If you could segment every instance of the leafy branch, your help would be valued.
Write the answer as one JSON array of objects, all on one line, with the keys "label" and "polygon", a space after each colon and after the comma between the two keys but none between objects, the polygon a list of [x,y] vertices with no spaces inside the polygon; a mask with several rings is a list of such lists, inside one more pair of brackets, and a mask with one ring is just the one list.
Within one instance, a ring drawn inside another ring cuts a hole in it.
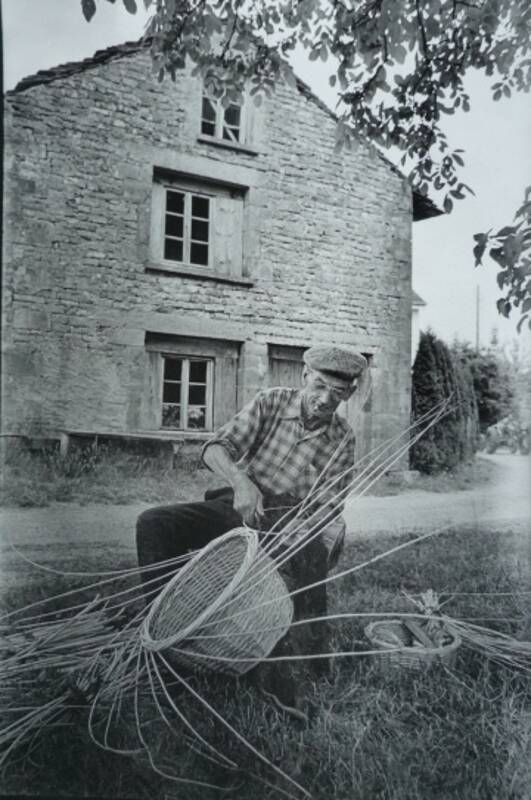
[{"label": "leafy branch", "polygon": [[[464,78],[472,69],[492,79],[492,96],[495,102],[531,88],[531,3],[527,0],[369,0],[222,0],[142,0],[153,12],[149,29],[154,67],[161,81],[166,73],[172,76],[188,57],[194,64],[194,72],[205,78],[224,104],[241,100],[246,86],[258,105],[263,94],[271,95],[279,81],[296,82],[287,58],[298,43],[307,50],[310,59],[332,63],[328,83],[339,88],[337,147],[349,143],[353,136],[363,135],[384,148],[398,150],[415,189],[441,203],[448,214],[456,202],[472,191],[460,177],[465,165],[463,149],[451,149],[442,129],[443,116],[471,110],[470,98],[464,88]],[[502,235],[488,253],[495,261],[503,250],[504,300],[498,307],[505,316],[515,306],[528,314],[529,281],[520,282],[520,269],[528,263],[508,254],[511,246]],[[95,15],[98,0],[81,0],[82,12],[88,21]],[[137,0],[121,0],[128,13],[137,11]],[[520,241],[523,225],[512,234],[517,251]]]}]

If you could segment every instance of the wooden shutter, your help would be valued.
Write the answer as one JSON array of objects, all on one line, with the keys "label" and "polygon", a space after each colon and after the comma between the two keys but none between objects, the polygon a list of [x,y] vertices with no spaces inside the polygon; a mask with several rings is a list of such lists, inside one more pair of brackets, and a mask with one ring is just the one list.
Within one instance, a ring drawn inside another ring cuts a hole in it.
[{"label": "wooden shutter", "polygon": [[306,348],[280,345],[269,345],[269,368],[268,385],[272,387],[277,386],[300,388],[303,365],[302,357]]},{"label": "wooden shutter", "polygon": [[224,424],[232,418],[237,410],[237,376],[238,358],[236,354],[229,355],[217,356],[215,360],[214,379],[213,425],[215,429]]},{"label": "wooden shutter", "polygon": [[212,238],[212,268],[221,273],[227,274],[233,277],[241,277],[243,267],[243,197],[239,194],[220,193],[215,198],[213,203]]}]

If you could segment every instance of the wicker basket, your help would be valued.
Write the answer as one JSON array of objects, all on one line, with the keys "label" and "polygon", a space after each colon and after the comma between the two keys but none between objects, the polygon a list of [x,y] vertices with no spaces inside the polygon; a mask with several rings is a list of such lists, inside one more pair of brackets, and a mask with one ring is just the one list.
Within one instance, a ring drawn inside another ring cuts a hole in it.
[{"label": "wicker basket", "polygon": [[270,557],[260,548],[256,532],[243,528],[237,528],[214,540],[204,548],[179,571],[156,598],[141,628],[141,641],[146,650],[163,651],[177,665],[239,675],[248,671],[269,654],[275,645],[289,629],[293,616],[293,606],[286,586]]},{"label": "wicker basket", "polygon": [[[419,644],[412,646],[408,643],[411,636],[403,622],[399,618],[374,621],[365,627],[365,635],[374,648],[382,651],[381,661],[383,666],[396,667],[403,667],[413,670],[421,670],[435,663],[442,661],[448,666],[454,666],[457,650],[461,643],[459,636],[448,628],[444,630],[452,638],[450,642],[438,647],[429,648]],[[397,645],[390,643],[389,638],[395,638],[403,644],[402,649],[396,649]]]}]

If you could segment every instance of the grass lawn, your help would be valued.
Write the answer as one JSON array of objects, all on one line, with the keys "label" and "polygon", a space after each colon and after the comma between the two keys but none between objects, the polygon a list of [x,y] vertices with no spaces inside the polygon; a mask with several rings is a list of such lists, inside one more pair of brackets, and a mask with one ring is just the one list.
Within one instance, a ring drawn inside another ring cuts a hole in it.
[{"label": "grass lawn", "polygon": [[[4,464],[0,492],[0,506],[40,507],[59,502],[124,504],[146,502],[153,503],[176,502],[202,498],[206,489],[219,486],[222,482],[205,468],[198,468],[198,457],[183,459],[175,469],[169,468],[159,459],[124,451],[120,452],[100,446],[97,451],[90,448],[72,450],[66,458],[61,458],[57,450],[27,452],[23,450],[11,455]],[[453,471],[435,476],[404,476],[403,472],[385,474],[370,490],[370,494],[393,495],[412,490],[445,492],[472,488],[492,481],[496,474],[497,466],[481,458],[471,463],[461,465]]]},{"label": "grass lawn", "polygon": [[[531,783],[531,687],[526,676],[488,661],[483,653],[462,647],[451,670],[442,664],[423,671],[390,668],[375,657],[335,658],[330,677],[314,680],[301,669],[300,685],[309,713],[308,725],[289,717],[259,692],[250,679],[192,677],[192,684],[222,715],[262,753],[310,791],[314,800],[527,800]],[[82,707],[20,748],[3,769],[0,793],[127,798],[142,800],[213,800],[228,795],[243,800],[274,800],[297,792],[250,753],[183,690],[176,698],[182,713],[215,748],[238,763],[238,770],[224,770],[213,760],[198,755],[184,726],[174,719],[177,736],[171,735],[146,697],[138,701],[145,723],[144,732],[160,767],[177,770],[179,775],[224,787],[225,792],[172,782],[154,773],[143,755],[119,756],[96,747],[88,737],[86,712]],[[415,610],[404,593],[414,594],[432,588],[449,601],[443,609],[450,616],[475,620],[523,639],[531,640],[531,609],[522,592],[529,589],[525,578],[506,566],[507,531],[455,529],[393,554],[333,583],[330,592],[334,612],[397,612]],[[335,650],[367,649],[363,618],[334,624]],[[39,596],[62,590],[75,579],[47,577],[47,586],[14,589],[3,601],[4,607],[17,608]],[[362,563],[398,543],[397,538],[351,544],[339,567]],[[111,743],[134,746],[132,709],[124,706]],[[116,568],[109,553],[108,560],[78,566],[80,570]],[[43,674],[42,696],[54,689],[55,674]],[[19,700],[29,704],[34,690],[30,687]]]}]

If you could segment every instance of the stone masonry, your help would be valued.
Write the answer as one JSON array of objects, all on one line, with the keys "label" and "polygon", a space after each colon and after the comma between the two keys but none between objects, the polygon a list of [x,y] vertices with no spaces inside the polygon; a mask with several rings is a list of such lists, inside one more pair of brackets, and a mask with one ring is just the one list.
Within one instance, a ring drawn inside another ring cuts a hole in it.
[{"label": "stone masonry", "polygon": [[[140,48],[103,62],[7,93],[6,103],[3,321],[3,431],[12,432],[38,431],[54,437],[60,429],[139,431],[157,428],[151,358],[145,344],[147,333],[210,338],[238,343],[238,406],[267,384],[268,343],[302,346],[324,341],[348,344],[373,356],[372,445],[408,426],[410,403],[411,273],[412,195],[403,177],[369,144],[360,140],[352,150],[334,151],[335,122],[330,113],[306,89],[283,86],[259,108],[253,108],[253,135],[250,148],[227,148],[200,139],[201,82],[186,69],[159,84],[153,76],[149,53]],[[240,279],[168,273],[154,266],[149,250],[154,169],[162,169],[244,188],[244,266]]]}]

